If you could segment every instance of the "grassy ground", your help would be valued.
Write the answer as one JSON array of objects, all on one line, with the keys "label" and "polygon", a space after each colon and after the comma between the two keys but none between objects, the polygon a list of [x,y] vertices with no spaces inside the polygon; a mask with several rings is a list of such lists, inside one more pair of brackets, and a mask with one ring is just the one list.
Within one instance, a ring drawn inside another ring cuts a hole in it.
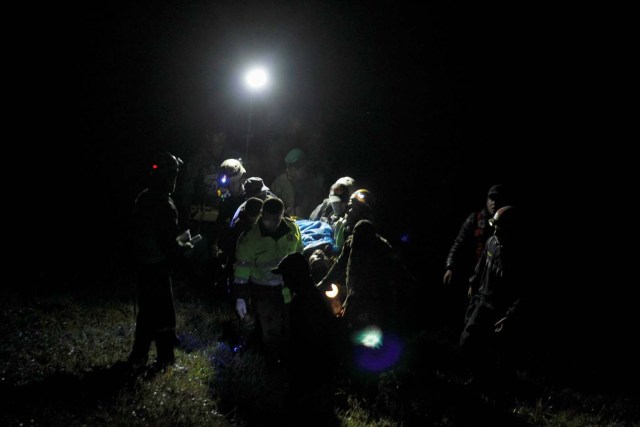
[{"label": "grassy ground", "polygon": [[[234,352],[232,340],[235,317],[229,307],[201,293],[191,291],[178,282],[175,287],[179,334],[182,343],[177,352],[177,365],[165,371],[134,377],[122,365],[132,345],[135,321],[131,292],[121,285],[100,286],[90,291],[81,289],[40,292],[20,290],[3,291],[1,302],[0,386],[5,405],[0,417],[0,425],[126,425],[181,426],[272,425],[299,424],[288,416],[292,412],[287,395],[287,378],[282,374],[268,370],[259,354]],[[451,425],[482,425],[623,426],[638,425],[640,401],[637,397],[588,393],[559,385],[531,372],[521,372],[519,389],[507,402],[497,401],[484,394],[466,390],[452,365],[454,350],[438,332],[422,332],[406,337],[404,355],[397,366],[379,376],[363,378],[338,378],[331,392],[334,397],[333,414],[323,422],[346,426]],[[303,424],[312,425],[314,420],[310,419]]]}]

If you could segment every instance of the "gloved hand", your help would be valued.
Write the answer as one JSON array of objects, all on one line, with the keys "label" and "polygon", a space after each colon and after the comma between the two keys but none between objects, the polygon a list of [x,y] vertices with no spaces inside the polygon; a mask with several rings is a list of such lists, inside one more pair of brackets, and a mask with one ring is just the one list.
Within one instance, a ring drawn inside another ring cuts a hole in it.
[{"label": "gloved hand", "polygon": [[191,238],[190,230],[188,228],[187,230],[180,234],[176,237],[176,241],[181,245],[189,241]]},{"label": "gloved hand", "polygon": [[185,256],[189,257],[191,255],[191,251],[194,247],[194,245],[190,242],[191,238],[190,230],[187,229],[187,230],[176,237],[176,240],[180,248],[184,250],[184,252]]},{"label": "gloved hand", "polygon": [[236,299],[236,311],[241,319],[244,318],[247,313],[247,309],[246,302],[244,299],[237,298],[239,299]]},{"label": "gloved hand", "polygon": [[181,248],[186,249],[193,249],[194,247],[194,245],[190,242],[188,241],[184,242],[178,241],[178,244]]}]

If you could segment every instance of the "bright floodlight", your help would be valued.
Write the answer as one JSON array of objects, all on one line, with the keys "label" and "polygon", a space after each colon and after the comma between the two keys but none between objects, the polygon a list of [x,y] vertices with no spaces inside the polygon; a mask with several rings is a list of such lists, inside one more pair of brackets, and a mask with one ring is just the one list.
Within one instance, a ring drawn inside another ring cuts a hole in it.
[{"label": "bright floodlight", "polygon": [[265,70],[261,68],[256,68],[248,71],[245,77],[245,81],[248,86],[253,89],[257,89],[261,88],[266,85],[268,78],[267,74]]}]

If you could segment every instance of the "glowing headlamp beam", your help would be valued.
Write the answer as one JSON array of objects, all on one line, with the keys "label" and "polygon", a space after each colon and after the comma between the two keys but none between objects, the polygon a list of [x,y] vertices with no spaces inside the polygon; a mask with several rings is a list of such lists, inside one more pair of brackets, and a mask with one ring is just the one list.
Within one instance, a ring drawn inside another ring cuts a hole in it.
[{"label": "glowing headlamp beam", "polygon": [[331,284],[331,289],[330,291],[326,291],[325,294],[328,298],[335,298],[338,294],[339,292],[338,288],[335,284]]}]

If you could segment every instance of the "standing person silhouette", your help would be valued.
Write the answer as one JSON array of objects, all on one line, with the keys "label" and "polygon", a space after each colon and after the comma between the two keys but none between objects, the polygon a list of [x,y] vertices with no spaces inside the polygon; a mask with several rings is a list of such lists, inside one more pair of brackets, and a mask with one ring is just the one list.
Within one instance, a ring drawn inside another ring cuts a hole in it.
[{"label": "standing person silhouette", "polygon": [[171,196],[175,189],[178,172],[183,161],[166,151],[157,155],[149,165],[150,174],[149,185],[136,197],[132,220],[132,254],[137,273],[139,310],[137,315],[134,344],[127,362],[135,372],[146,366],[151,343],[155,341],[157,352],[157,359],[153,367],[163,369],[175,363],[174,348],[178,342],[176,335],[176,316],[174,304],[171,278],[172,264],[183,251],[194,247],[185,237],[179,237],[178,212]]},{"label": "standing person silhouette", "polygon": [[455,325],[453,329],[455,335],[459,334],[461,325],[460,320],[468,303],[468,280],[473,274],[473,270],[482,254],[488,239],[493,235],[494,229],[489,221],[500,207],[511,202],[511,198],[506,185],[496,184],[489,188],[484,206],[480,209],[468,214],[450,248],[445,265],[445,273],[443,277],[443,284],[449,287],[453,306],[446,316],[450,325]]}]

